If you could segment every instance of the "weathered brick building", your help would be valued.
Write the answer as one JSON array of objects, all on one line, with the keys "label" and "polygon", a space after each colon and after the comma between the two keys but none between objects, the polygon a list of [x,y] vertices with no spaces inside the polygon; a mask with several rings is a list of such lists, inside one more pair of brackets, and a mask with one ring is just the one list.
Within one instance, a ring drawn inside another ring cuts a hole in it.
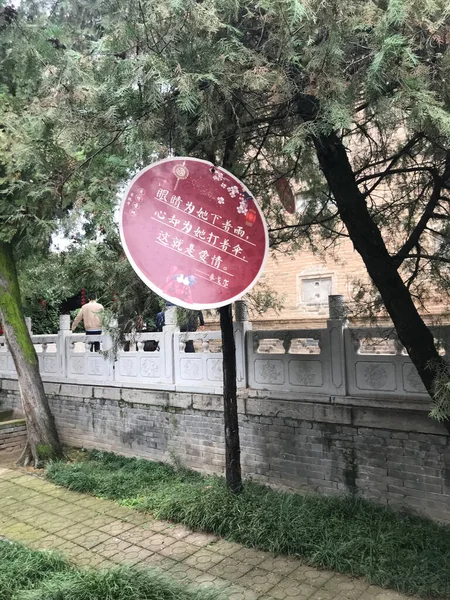
[{"label": "weathered brick building", "polygon": [[[278,316],[274,310],[267,311],[263,316],[251,315],[254,328],[299,328],[322,327],[328,317],[328,294],[342,294],[351,308],[355,292],[358,288],[358,282],[368,282],[369,278],[363,262],[359,255],[354,249],[351,241],[343,237],[331,250],[321,255],[315,254],[309,250],[304,250],[292,255],[278,251],[269,257],[261,279],[282,295],[284,307]],[[427,300],[426,308],[421,310],[426,321],[434,322],[447,312],[446,306],[439,294],[434,294]]]}]

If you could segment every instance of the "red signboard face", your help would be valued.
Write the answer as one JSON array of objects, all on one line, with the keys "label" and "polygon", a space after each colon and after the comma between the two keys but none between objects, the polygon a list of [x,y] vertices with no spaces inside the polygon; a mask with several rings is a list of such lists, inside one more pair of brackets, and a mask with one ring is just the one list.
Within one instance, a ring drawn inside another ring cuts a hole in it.
[{"label": "red signboard face", "polygon": [[120,226],[122,244],[133,268],[145,283],[158,294],[174,304],[187,308],[202,309],[219,307],[238,299],[255,284],[264,265],[268,250],[268,235],[264,218],[257,204],[247,188],[229,172],[199,159],[177,157],[158,162],[141,171],[131,183],[121,207]]}]

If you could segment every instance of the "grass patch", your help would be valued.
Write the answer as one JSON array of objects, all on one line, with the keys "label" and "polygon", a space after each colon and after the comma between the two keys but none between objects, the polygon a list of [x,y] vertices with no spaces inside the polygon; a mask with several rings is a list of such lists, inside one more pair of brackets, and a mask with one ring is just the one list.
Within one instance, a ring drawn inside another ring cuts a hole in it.
[{"label": "grass patch", "polygon": [[195,590],[174,582],[157,572],[123,567],[106,570],[94,570],[77,568],[69,564],[67,560],[55,553],[30,550],[21,545],[0,540],[0,600],[172,600],[217,600],[218,595],[204,590]]},{"label": "grass patch", "polygon": [[69,569],[68,563],[61,556],[51,553],[41,553],[31,551],[20,545],[10,543],[6,541],[0,540],[0,600],[11,600],[18,591],[31,589],[39,585],[40,582],[59,573],[63,573]]},{"label": "grass patch", "polygon": [[450,597],[450,528],[411,514],[397,512],[354,497],[332,497],[284,493],[247,481],[243,494],[235,496],[228,492],[223,478],[206,476],[184,469],[175,468],[169,465],[93,451],[78,463],[55,462],[47,468],[47,477],[53,482],[71,489],[115,500],[124,505],[151,512],[155,517],[183,524],[195,530],[209,532],[253,548],[300,557],[312,565],[354,575],[367,577],[372,583],[404,592],[429,597]]}]

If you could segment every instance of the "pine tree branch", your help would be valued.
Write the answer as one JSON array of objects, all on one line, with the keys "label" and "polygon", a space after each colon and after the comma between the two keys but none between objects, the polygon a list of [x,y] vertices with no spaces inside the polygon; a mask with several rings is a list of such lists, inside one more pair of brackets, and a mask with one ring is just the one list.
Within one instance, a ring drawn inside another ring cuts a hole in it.
[{"label": "pine tree branch", "polygon": [[363,182],[378,178],[378,180],[364,195],[369,195],[379,184],[383,179],[392,175],[399,174],[411,173],[420,172],[428,172],[434,176],[436,175],[435,169],[431,167],[418,167],[408,167],[393,169],[395,168],[388,168],[384,171],[371,174],[362,177],[356,180],[356,181],[359,186]]},{"label": "pine tree branch", "polygon": [[369,164],[355,171],[355,176],[357,176],[364,171],[389,162],[396,161],[400,158],[405,154],[409,153],[419,140],[420,141],[424,136],[424,133],[418,133],[412,137],[409,141],[402,149],[390,156],[379,160]]},{"label": "pine tree branch", "polygon": [[433,213],[431,218],[434,219],[444,220],[448,220],[450,219],[450,215],[448,214],[442,215],[444,214],[438,213]]},{"label": "pine tree branch", "polygon": [[420,269],[420,262],[422,257],[421,254],[421,249],[419,243],[417,246],[417,252],[418,252],[415,263],[413,271],[406,283],[406,287],[407,287],[409,291],[412,284],[417,277],[419,273]]},{"label": "pine tree branch", "polygon": [[372,143],[373,143],[376,149],[378,146],[378,142],[371,136],[367,130],[364,125],[356,123],[356,128],[363,133],[364,136],[369,140],[369,144],[371,152],[372,154],[373,152],[371,144]]},{"label": "pine tree branch", "polygon": [[272,127],[275,121],[278,117],[278,114],[281,109],[281,105],[277,111],[272,117],[269,122],[259,144],[256,154],[251,160],[248,164],[243,174],[242,175],[243,180],[252,165],[258,158],[266,142]]},{"label": "pine tree branch", "polygon": [[62,182],[59,187],[59,193],[62,198],[63,193],[63,189],[68,180],[72,177],[81,169],[86,165],[91,162],[94,158],[116,142],[119,138],[128,128],[127,126],[117,131],[112,139],[94,152],[67,175]]},{"label": "pine tree branch", "polygon": [[434,211],[438,205],[441,197],[441,193],[442,183],[447,180],[450,174],[450,152],[448,152],[446,158],[446,165],[442,176],[437,176],[433,170],[434,180],[433,189],[428,202],[424,210],[422,215],[412,233],[402,247],[393,258],[393,261],[397,268],[402,264],[405,255],[408,255],[412,248],[418,247],[419,240],[429,221],[429,220],[433,218]]},{"label": "pine tree branch", "polygon": [[237,141],[237,137],[234,131],[227,139],[225,143],[224,153],[223,157],[222,166],[226,169],[231,171],[233,166],[233,156]]},{"label": "pine tree branch", "polygon": [[278,227],[272,228],[268,228],[269,233],[291,229],[307,229],[312,226],[317,225],[322,225],[330,221],[334,220],[338,216],[337,212],[329,216],[322,219],[317,218],[322,211],[320,211],[311,221],[304,223],[299,223],[292,225],[285,225]]},{"label": "pine tree branch", "polygon": [[[142,6],[141,2],[142,1],[138,0],[139,11],[141,15],[143,26],[147,44],[147,47],[152,50],[154,49],[150,44],[149,36],[147,28],[147,25],[144,12]],[[153,41],[155,45],[154,47],[156,47],[156,43],[152,34]]]},{"label": "pine tree branch", "polygon": [[427,231],[428,231],[434,235],[439,236],[440,236],[445,239],[447,239],[447,234],[437,230],[428,226],[424,229]]},{"label": "pine tree branch", "polygon": [[442,262],[446,264],[450,264],[450,258],[445,257],[441,255],[434,254],[432,255],[420,253],[421,254],[410,254],[405,256],[404,259],[416,259],[418,258],[427,260],[435,262]]}]

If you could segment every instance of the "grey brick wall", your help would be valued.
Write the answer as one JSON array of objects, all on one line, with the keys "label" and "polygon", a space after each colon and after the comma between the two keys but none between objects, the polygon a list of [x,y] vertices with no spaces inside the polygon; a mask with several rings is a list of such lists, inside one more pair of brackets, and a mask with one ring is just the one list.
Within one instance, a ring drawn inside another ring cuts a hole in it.
[{"label": "grey brick wall", "polygon": [[[260,392],[255,396],[242,395],[239,401],[242,464],[244,474],[262,482],[297,490],[327,493],[350,493],[395,507],[406,507],[435,519],[450,522],[450,449],[446,429],[427,418],[427,406],[395,402],[391,406],[366,399],[347,399],[341,404],[338,398],[297,399],[277,399]],[[167,461],[177,457],[185,465],[208,473],[222,473],[224,460],[222,404],[222,397],[155,391],[57,384],[45,384],[60,435],[64,443],[79,447],[96,448],[127,455]],[[18,409],[19,401],[16,382],[4,379],[0,396],[0,404]]]},{"label": "grey brick wall", "polygon": [[0,423],[0,452],[12,452],[24,448],[26,440],[26,427],[22,420],[15,422],[14,421],[8,422]]}]

